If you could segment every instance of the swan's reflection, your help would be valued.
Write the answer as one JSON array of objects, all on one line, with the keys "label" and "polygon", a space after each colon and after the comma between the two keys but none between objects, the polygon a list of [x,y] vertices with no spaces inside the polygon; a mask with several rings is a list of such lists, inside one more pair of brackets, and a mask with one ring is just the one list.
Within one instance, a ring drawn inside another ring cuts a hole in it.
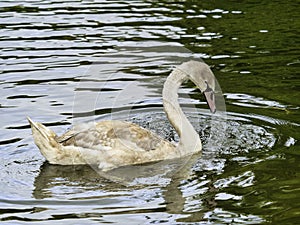
[{"label": "swan's reflection", "polygon": [[108,181],[103,178],[94,170],[90,166],[86,165],[66,166],[52,165],[46,162],[40,167],[40,173],[36,178],[34,184],[35,188],[33,192],[33,196],[37,199],[54,198],[58,197],[66,191],[64,190],[60,190],[56,187],[69,187],[69,192],[64,194],[69,195],[72,194],[72,188],[74,188],[74,193],[76,192],[75,187],[90,188],[99,188],[98,184],[105,183]]},{"label": "swan's reflection", "polygon": [[[205,184],[206,193],[211,193],[203,201],[197,193],[186,193],[185,186],[200,183],[202,182],[195,173],[192,168],[199,159],[199,155],[194,156],[186,159],[146,165],[125,167],[117,169],[104,173],[96,170],[88,165],[80,166],[62,166],[52,165],[45,163],[41,166],[39,175],[37,176],[34,184],[35,188],[32,195],[37,199],[64,199],[73,200],[80,199],[82,200],[104,198],[114,196],[118,196],[127,195],[144,192],[144,194],[132,197],[135,199],[145,202],[157,202],[154,198],[161,198],[160,202],[156,207],[172,215],[178,215],[182,221],[201,221],[203,217],[203,213],[198,210],[191,212],[188,208],[188,200],[196,194],[196,198],[199,204],[203,205],[198,207],[209,209],[216,206],[216,204],[213,197],[216,191],[213,185],[213,180]],[[137,204],[134,209],[139,211],[139,205]],[[142,206],[140,210],[146,210]]]}]

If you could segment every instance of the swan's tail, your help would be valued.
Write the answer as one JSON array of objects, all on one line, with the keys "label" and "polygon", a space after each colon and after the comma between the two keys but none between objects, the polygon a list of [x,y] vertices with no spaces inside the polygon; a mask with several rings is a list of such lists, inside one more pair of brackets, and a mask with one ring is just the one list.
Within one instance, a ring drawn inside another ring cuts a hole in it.
[{"label": "swan's tail", "polygon": [[60,149],[60,145],[56,140],[57,135],[51,130],[42,124],[37,122],[32,121],[28,116],[27,118],[30,124],[35,144],[37,145],[41,152],[44,157],[51,163],[56,164],[56,159],[59,154]]}]

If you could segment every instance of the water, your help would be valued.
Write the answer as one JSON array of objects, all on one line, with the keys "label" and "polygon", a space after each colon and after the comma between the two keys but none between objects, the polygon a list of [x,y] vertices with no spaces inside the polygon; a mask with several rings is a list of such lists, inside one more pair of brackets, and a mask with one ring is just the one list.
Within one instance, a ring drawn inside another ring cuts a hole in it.
[{"label": "water", "polygon": [[[296,224],[299,220],[299,153],[300,125],[299,108],[299,16],[296,9],[299,5],[294,1],[177,1],[62,1],[4,1],[0,2],[0,43],[1,47],[0,102],[1,119],[0,134],[1,168],[0,199],[0,224],[100,224],[104,223],[123,224],[257,224],[261,223]],[[133,169],[125,168],[114,173],[126,175],[126,184],[102,177],[89,166],[54,166],[46,163],[33,142],[26,115],[44,123],[60,134],[70,127],[73,122],[97,120],[108,118],[118,119],[125,115],[127,119],[150,129],[171,140],[177,140],[176,134],[172,131],[162,111],[161,94],[162,83],[177,62],[191,56],[190,51],[193,57],[202,59],[211,66],[222,88],[228,113],[225,142],[220,145],[217,135],[209,141],[207,130],[211,121],[205,105],[190,83],[186,84],[181,91],[181,101],[206,147],[201,158],[196,156],[175,174],[163,177],[156,175],[150,165],[135,169],[142,174],[147,173],[143,176],[127,173]],[[191,103],[197,106],[198,114],[189,111]]]}]

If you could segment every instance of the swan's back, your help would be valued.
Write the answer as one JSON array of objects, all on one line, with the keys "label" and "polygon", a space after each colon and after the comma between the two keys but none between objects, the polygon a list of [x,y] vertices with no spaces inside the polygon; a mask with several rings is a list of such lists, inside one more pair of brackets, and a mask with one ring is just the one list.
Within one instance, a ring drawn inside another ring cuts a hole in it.
[{"label": "swan's back", "polygon": [[72,128],[67,132],[61,136],[55,139],[64,146],[69,146],[71,145],[86,148],[98,150],[105,149],[110,150],[116,148],[116,144],[122,144],[130,148],[134,148],[135,151],[149,151],[157,149],[161,144],[165,142],[170,144],[170,147],[176,147],[163,139],[154,133],[139,126],[135,124],[123,121],[101,121],[101,122],[94,124],[93,123],[78,125]]}]

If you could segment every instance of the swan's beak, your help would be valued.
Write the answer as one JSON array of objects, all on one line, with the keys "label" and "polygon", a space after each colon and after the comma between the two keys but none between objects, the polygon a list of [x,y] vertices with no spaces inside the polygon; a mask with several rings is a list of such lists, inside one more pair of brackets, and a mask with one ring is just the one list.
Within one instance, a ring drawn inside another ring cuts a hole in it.
[{"label": "swan's beak", "polygon": [[203,92],[209,107],[211,112],[214,113],[216,112],[215,98],[215,94],[214,94],[213,90],[209,89],[210,90],[207,90]]}]

